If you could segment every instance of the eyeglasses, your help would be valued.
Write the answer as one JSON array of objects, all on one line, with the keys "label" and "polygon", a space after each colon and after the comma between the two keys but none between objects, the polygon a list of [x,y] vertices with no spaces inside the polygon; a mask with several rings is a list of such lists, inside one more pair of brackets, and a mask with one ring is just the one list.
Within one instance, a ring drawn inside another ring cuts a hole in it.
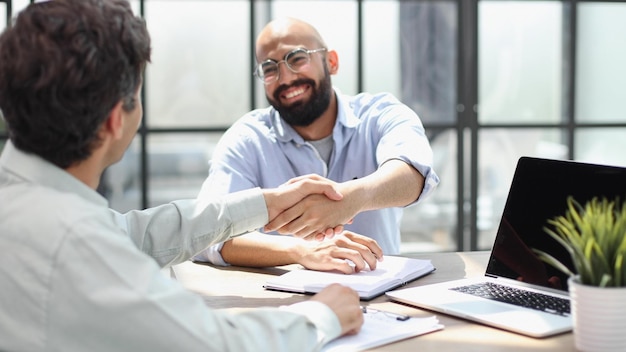
[{"label": "eyeglasses", "polygon": [[285,63],[288,68],[294,73],[302,72],[308,69],[310,61],[310,54],[328,50],[325,48],[321,48],[310,50],[302,48],[296,48],[285,55],[283,60],[276,62],[275,60],[269,59],[258,64],[254,73],[264,84],[271,84],[279,79],[279,63]]}]

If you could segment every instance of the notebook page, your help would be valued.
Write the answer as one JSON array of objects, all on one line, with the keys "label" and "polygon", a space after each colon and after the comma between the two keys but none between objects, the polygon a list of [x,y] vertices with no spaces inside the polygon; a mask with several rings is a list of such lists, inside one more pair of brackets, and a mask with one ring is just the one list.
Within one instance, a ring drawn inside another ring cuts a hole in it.
[{"label": "notebook page", "polygon": [[445,327],[440,324],[436,316],[424,318],[411,318],[407,320],[397,320],[395,315],[390,317],[383,312],[373,313],[364,313],[364,323],[359,333],[355,335],[342,336],[326,344],[322,349],[323,352],[336,352],[361,351],[404,339],[443,329]]}]

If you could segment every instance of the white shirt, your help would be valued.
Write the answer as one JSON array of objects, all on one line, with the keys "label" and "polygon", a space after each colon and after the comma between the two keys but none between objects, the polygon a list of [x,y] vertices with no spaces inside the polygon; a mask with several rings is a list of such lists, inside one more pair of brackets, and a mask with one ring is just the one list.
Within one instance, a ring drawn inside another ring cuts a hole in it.
[{"label": "white shirt", "polygon": [[[211,244],[263,225],[267,220],[267,211],[261,190],[255,189],[200,203],[194,200],[179,201],[144,211],[134,211],[124,215],[109,210],[105,199],[71,175],[36,156],[24,153],[7,143],[0,158],[0,266],[0,351],[11,351],[288,351],[317,350],[326,342],[338,336],[341,330],[337,317],[325,304],[309,301],[287,307],[255,310],[235,315],[208,309],[203,300],[160,272],[160,266],[179,263]],[[122,224],[132,235],[121,229]]]}]

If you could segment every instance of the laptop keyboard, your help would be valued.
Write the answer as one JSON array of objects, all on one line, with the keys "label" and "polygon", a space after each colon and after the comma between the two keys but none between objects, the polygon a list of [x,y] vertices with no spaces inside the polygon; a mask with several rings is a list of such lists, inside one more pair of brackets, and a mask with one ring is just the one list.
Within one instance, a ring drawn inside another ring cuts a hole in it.
[{"label": "laptop keyboard", "polygon": [[522,290],[504,285],[500,285],[489,282],[475,284],[452,288],[452,290],[477,296],[488,299],[520,306],[558,315],[566,316],[570,314],[570,304],[569,300],[540,293]]}]

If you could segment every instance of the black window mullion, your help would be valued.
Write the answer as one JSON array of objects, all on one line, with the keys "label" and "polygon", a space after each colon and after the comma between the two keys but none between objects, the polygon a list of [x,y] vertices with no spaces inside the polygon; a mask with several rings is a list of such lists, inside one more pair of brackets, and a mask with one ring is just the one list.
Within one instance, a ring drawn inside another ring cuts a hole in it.
[{"label": "black window mullion", "polygon": [[[138,133],[140,140],[140,164],[139,168],[140,172],[141,202],[141,208],[144,209],[148,208],[149,200],[148,193],[149,189],[148,185],[150,176],[148,171],[149,169],[147,147],[148,127],[147,122],[149,119],[149,114],[146,113],[146,109],[144,109],[142,122]],[[147,98],[146,89],[147,85],[146,82],[149,78],[147,76],[147,72],[144,71],[144,76],[143,78],[144,82],[141,94],[144,107],[147,103]],[[140,0],[140,16],[145,19],[145,0]]]},{"label": "black window mullion", "polygon": [[[477,217],[478,167],[478,122],[477,117],[478,95],[477,65],[478,1],[459,0],[459,53],[458,94],[460,101],[458,119],[458,144],[457,163],[458,171],[457,178],[458,196],[457,202],[458,222],[457,243],[458,250],[475,250],[477,246],[477,228],[476,221]],[[470,175],[469,192],[469,216],[465,215],[467,211],[465,205],[466,191],[465,163],[466,159],[465,142],[465,132],[469,130],[470,140],[469,171]],[[466,240],[466,230],[469,230],[469,244]]]},{"label": "black window mullion", "polygon": [[[569,35],[569,40],[565,40],[567,47],[564,51],[569,59],[563,62],[569,62],[567,69],[567,89],[566,104],[567,108],[566,113],[566,121],[568,125],[567,133],[568,158],[574,161],[575,155],[574,151],[576,123],[575,119],[576,113],[575,107],[576,85],[576,66],[577,60],[576,56],[577,38],[577,9],[578,1],[574,0],[570,0],[570,4],[564,10],[565,12],[564,17],[569,19],[567,22],[567,27],[565,32]],[[567,13],[569,11],[569,17]]]}]

